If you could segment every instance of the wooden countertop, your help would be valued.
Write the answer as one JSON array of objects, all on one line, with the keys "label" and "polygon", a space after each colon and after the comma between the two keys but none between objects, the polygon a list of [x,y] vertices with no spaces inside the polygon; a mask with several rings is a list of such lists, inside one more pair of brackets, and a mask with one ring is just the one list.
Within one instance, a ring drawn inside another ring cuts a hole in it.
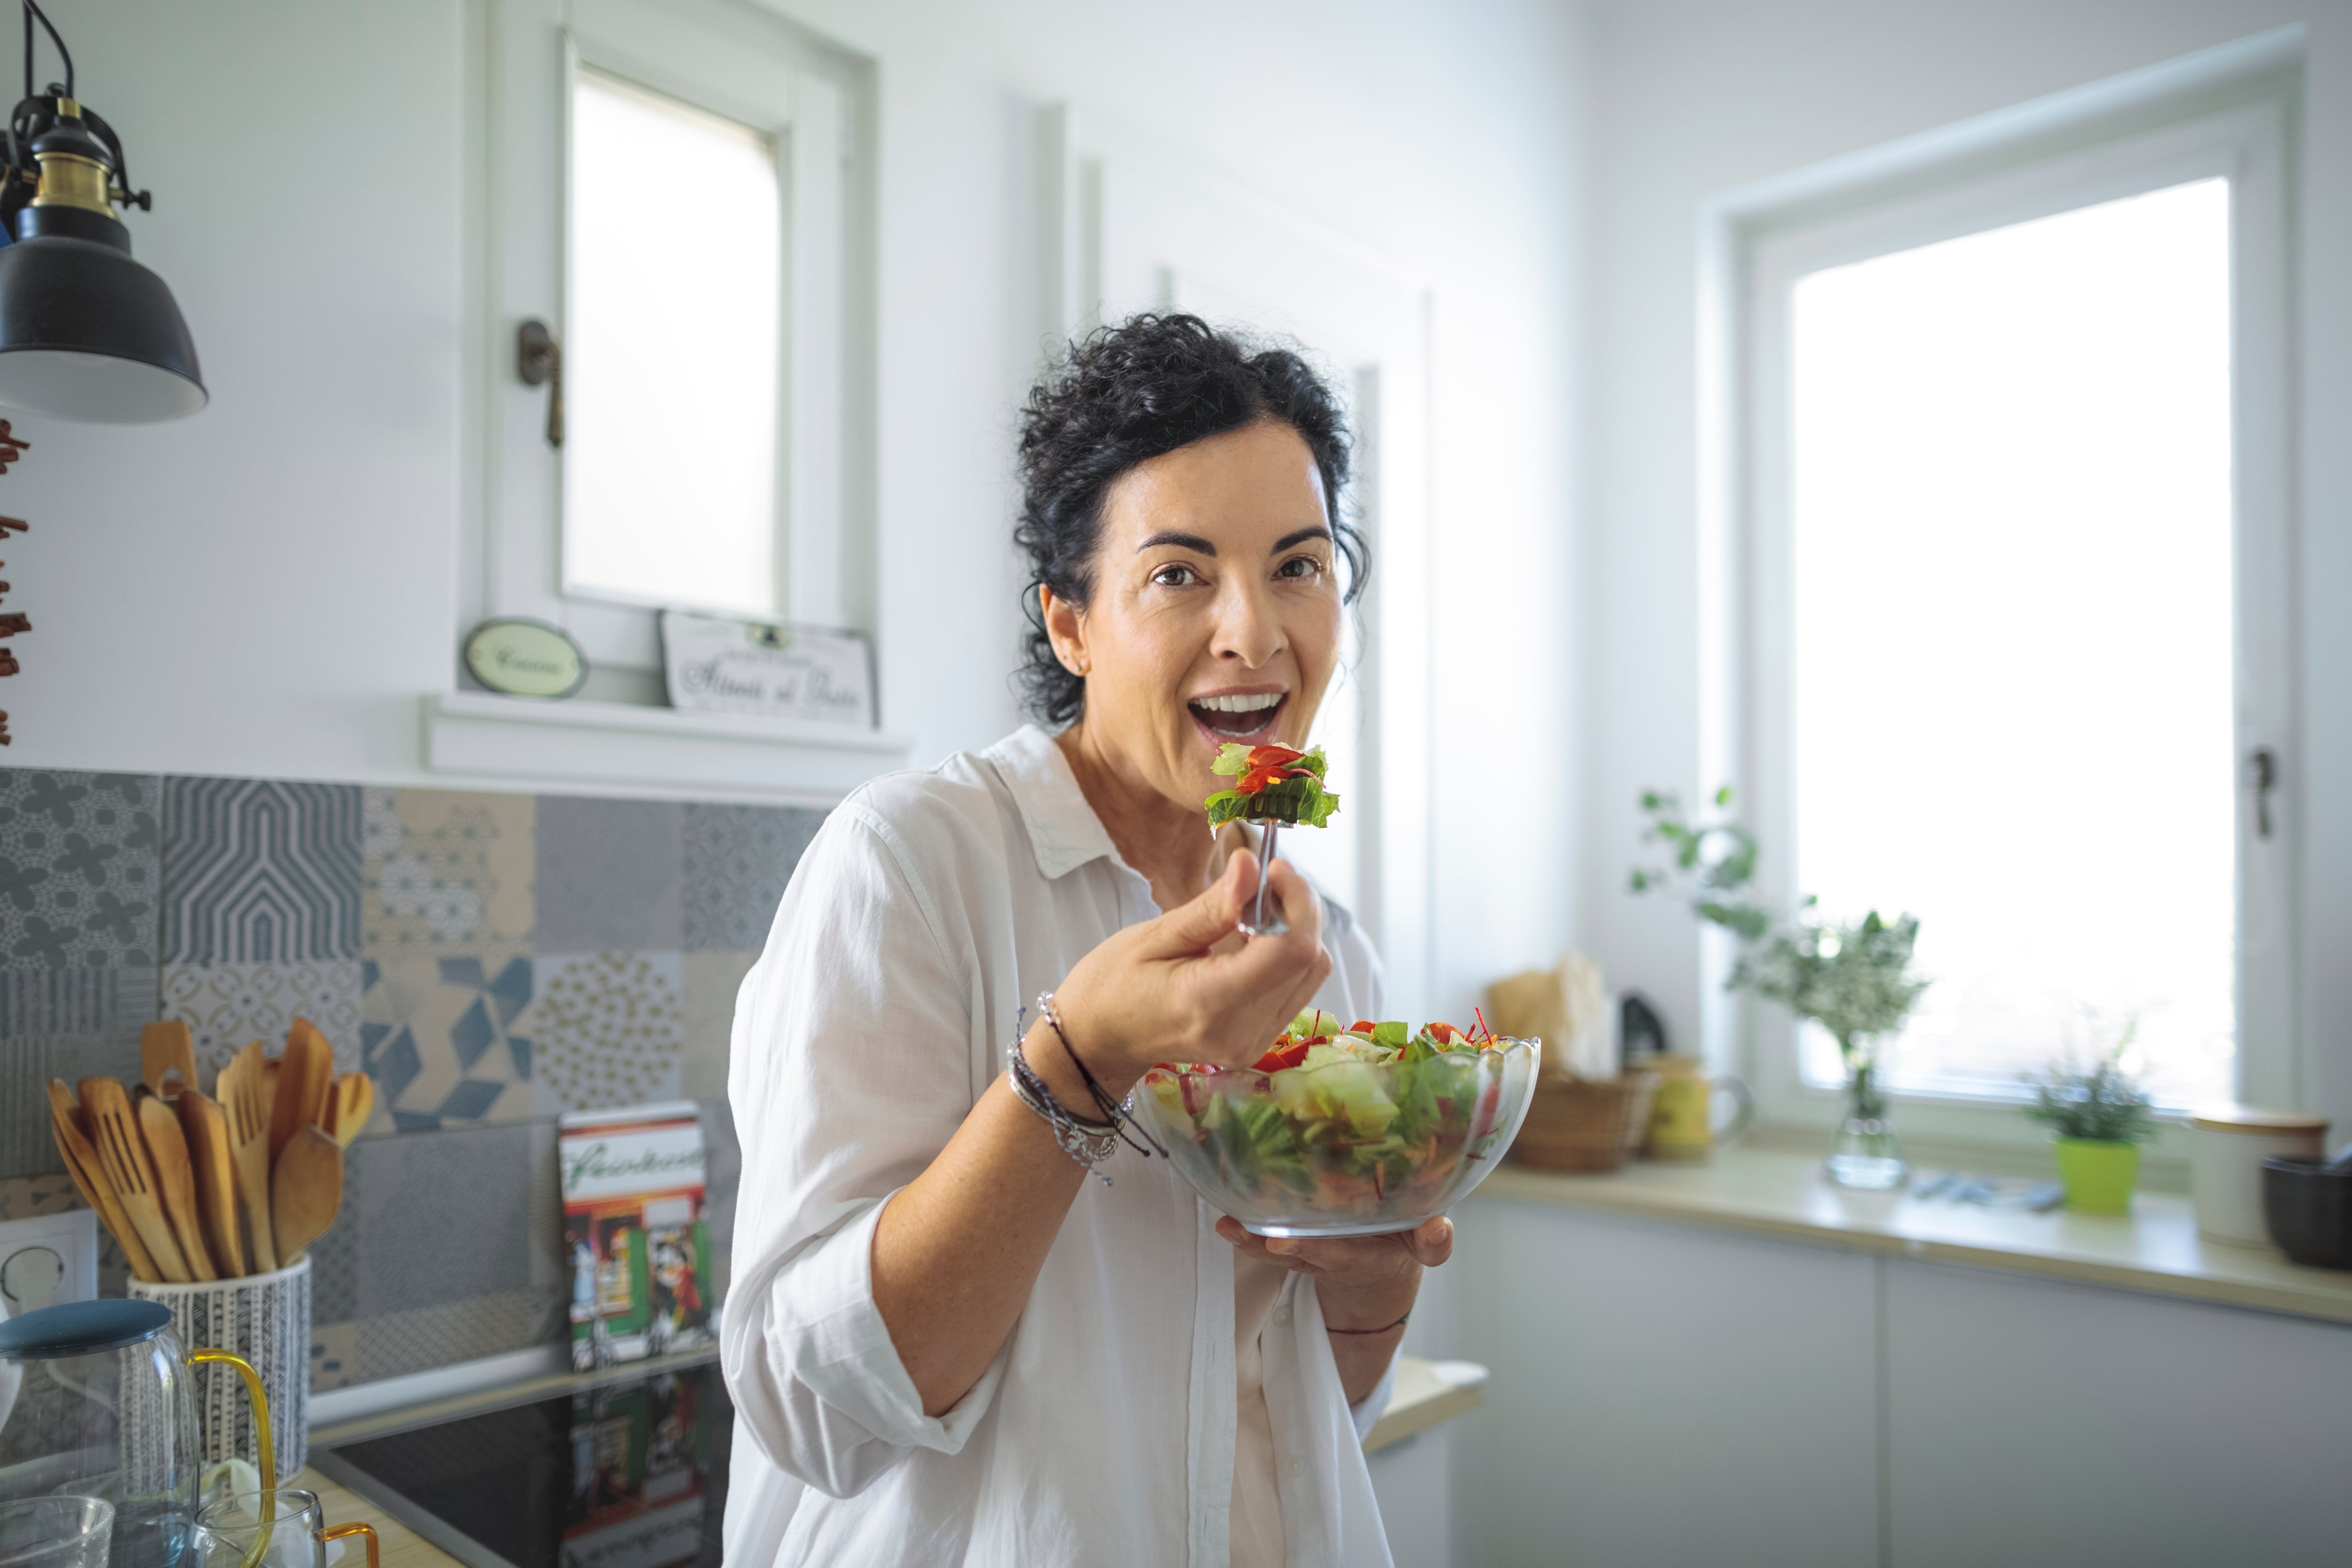
[{"label": "wooden countertop", "polygon": [[2048,1213],[1843,1189],[1825,1180],[1817,1150],[1750,1145],[1720,1151],[1707,1163],[1693,1164],[1636,1161],[1618,1172],[1601,1174],[1554,1173],[1507,1163],[1477,1188],[1474,1201],[1533,1203],[1636,1215],[1916,1258],[1964,1264],[2352,1324],[2352,1272],[2299,1267],[2267,1247],[2239,1247],[2200,1238],[2187,1197],[2140,1191],[2128,1216],[2095,1216],[2058,1209]]},{"label": "wooden countertop", "polygon": [[[1390,1405],[1362,1445],[1369,1455],[1480,1406],[1484,1394],[1477,1384],[1464,1385],[1439,1375],[1439,1364],[1413,1357],[1401,1357]],[[308,1468],[292,1485],[320,1495],[330,1525],[364,1521],[379,1532],[380,1568],[463,1568],[460,1561],[387,1516],[380,1508]],[[583,1376],[551,1375],[314,1430],[311,1440],[315,1447],[417,1424],[419,1419],[443,1418],[528,1397],[543,1397],[597,1379]],[[357,1542],[344,1542],[347,1550],[331,1568],[364,1568]],[[625,1370],[636,1374],[658,1370],[661,1363],[646,1363]],[[705,1355],[676,1358],[669,1364],[707,1360]]]}]

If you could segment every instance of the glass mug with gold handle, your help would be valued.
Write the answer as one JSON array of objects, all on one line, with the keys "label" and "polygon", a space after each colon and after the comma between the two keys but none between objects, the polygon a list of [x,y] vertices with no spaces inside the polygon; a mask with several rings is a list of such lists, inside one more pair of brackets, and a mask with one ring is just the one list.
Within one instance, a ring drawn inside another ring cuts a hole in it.
[{"label": "glass mug with gold handle", "polygon": [[325,1568],[327,1542],[356,1535],[364,1541],[366,1568],[379,1568],[379,1541],[372,1526],[355,1522],[330,1528],[325,1525],[323,1505],[314,1492],[280,1488],[264,1491],[235,1493],[214,1499],[197,1513],[184,1568]]}]

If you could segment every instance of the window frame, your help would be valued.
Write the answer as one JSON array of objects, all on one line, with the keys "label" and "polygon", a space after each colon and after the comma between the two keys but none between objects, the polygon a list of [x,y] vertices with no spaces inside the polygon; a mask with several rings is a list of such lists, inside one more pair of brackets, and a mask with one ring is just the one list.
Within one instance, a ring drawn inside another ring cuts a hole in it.
[{"label": "window frame", "polygon": [[[1767,847],[1758,890],[1777,907],[1795,906],[1789,468],[1789,303],[1795,280],[1818,269],[2218,174],[2231,179],[2235,740],[2241,760],[2258,746],[2271,748],[2293,780],[2296,753],[2290,276],[2299,42],[2273,36],[1720,198],[1705,216],[1702,230],[1702,785],[1730,779]],[[2290,782],[2273,796],[2273,836],[2255,837],[2250,792],[2238,790],[2238,1096],[2260,1103],[2300,1107],[2309,1089],[2296,1016],[2297,806]],[[1710,1059],[1743,1069],[1768,1121],[1826,1129],[1840,1113],[1840,1096],[1801,1081],[1796,1022],[1783,1010],[1720,990],[1735,952],[1727,934],[1709,931],[1702,939],[1702,1036]],[[2023,1147],[2042,1138],[2002,1097],[1906,1092],[1901,1124],[1916,1137]]]},{"label": "window frame", "polygon": [[[480,254],[484,280],[477,322],[485,342],[478,499],[462,593],[460,630],[488,616],[521,616],[561,625],[581,642],[592,663],[586,698],[664,706],[659,610],[708,607],[567,587],[562,506],[567,456],[545,443],[547,389],[522,385],[516,374],[514,331],[523,320],[542,319],[562,341],[571,285],[572,87],[582,66],[744,123],[775,142],[784,225],[776,530],[778,618],[876,632],[871,473],[874,236],[872,67],[780,17],[721,0],[484,0]],[[471,686],[461,667],[452,685]]]}]

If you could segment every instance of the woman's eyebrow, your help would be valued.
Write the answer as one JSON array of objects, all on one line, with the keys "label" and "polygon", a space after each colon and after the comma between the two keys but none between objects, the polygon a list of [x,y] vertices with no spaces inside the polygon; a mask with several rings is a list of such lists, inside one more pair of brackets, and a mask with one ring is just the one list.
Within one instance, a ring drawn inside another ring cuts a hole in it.
[{"label": "woman's eyebrow", "polygon": [[1142,541],[1138,547],[1138,553],[1160,545],[1170,545],[1191,550],[1213,557],[1218,553],[1213,542],[1201,536],[1172,531],[1163,531],[1152,534]]},{"label": "woman's eyebrow", "polygon": [[1328,542],[1333,539],[1328,528],[1322,526],[1315,526],[1296,531],[1277,541],[1271,548],[1269,553],[1277,553],[1307,541],[1319,539]]}]

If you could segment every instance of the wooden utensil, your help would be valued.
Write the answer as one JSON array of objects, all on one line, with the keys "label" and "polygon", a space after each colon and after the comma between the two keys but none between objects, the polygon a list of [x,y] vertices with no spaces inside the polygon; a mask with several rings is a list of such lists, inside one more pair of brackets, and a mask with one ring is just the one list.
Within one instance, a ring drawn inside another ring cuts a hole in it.
[{"label": "wooden utensil", "polygon": [[329,1121],[326,1129],[341,1146],[347,1149],[363,1129],[372,1116],[374,1094],[372,1079],[364,1073],[354,1072],[341,1075],[334,1080]]},{"label": "wooden utensil", "polygon": [[51,1079],[49,1091],[56,1140],[78,1187],[120,1244],[135,1275],[147,1283],[162,1282],[163,1277],[101,1166],[100,1157],[84,1123],[84,1114],[69,1086],[60,1079]]},{"label": "wooden utensil", "polygon": [[236,1181],[226,1116],[217,1101],[192,1088],[183,1091],[174,1101],[194,1173],[197,1203],[204,1236],[223,1278],[240,1278],[247,1272],[236,1215]]},{"label": "wooden utensil", "polygon": [[178,1092],[196,1089],[197,1081],[191,1030],[184,1020],[168,1020],[148,1023],[142,1026],[141,1046],[142,1082],[158,1094],[163,1093],[165,1076],[176,1069],[179,1081]]},{"label": "wooden utensil", "polygon": [[332,1049],[325,1038],[309,1021],[297,1017],[290,1026],[277,1087],[270,1127],[270,1148],[273,1160],[279,1156],[301,1126],[325,1123],[334,1074]]},{"label": "wooden utensil", "polygon": [[138,1101],[139,1124],[156,1178],[156,1194],[191,1274],[198,1282],[213,1282],[220,1277],[202,1231],[193,1164],[184,1133],[170,1101],[151,1095]]},{"label": "wooden utensil", "polygon": [[158,1178],[123,1085],[108,1078],[81,1079],[78,1086],[81,1101],[89,1115],[101,1167],[164,1282],[193,1283],[193,1276],[163,1210],[158,1193]]},{"label": "wooden utensil", "polygon": [[332,1224],[340,1209],[343,1177],[341,1147],[315,1125],[304,1124],[277,1158],[272,1176],[272,1207],[276,1236],[287,1264],[298,1260],[303,1250]]},{"label": "wooden utensil", "polygon": [[243,1048],[224,1070],[216,1086],[228,1123],[231,1156],[236,1173],[237,1192],[251,1238],[251,1259],[254,1272],[271,1273],[279,1267],[271,1217],[269,1140],[271,1108],[258,1041]]}]

